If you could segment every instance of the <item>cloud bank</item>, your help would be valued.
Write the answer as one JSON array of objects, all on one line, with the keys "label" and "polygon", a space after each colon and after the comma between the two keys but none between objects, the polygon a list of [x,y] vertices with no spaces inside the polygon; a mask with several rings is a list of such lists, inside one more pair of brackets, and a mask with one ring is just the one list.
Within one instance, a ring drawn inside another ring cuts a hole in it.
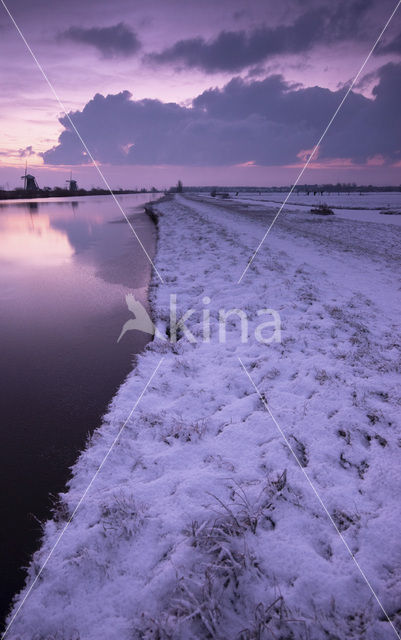
[{"label": "cloud bank", "polygon": [[137,35],[132,31],[130,27],[121,22],[115,25],[107,27],[97,27],[85,28],[76,26],[72,26],[60,35],[61,39],[66,39],[74,42],[92,46],[98,50],[105,58],[127,57],[137,53],[141,46]]},{"label": "cloud bank", "polygon": [[206,72],[238,72],[252,65],[259,64],[277,55],[295,54],[308,51],[317,44],[328,44],[356,37],[361,25],[361,21],[371,4],[369,0],[351,2],[347,1],[324,6],[307,11],[296,19],[292,24],[273,27],[264,25],[247,31],[222,31],[213,39],[207,41],[201,37],[179,40],[173,46],[166,48],[160,52],[148,54],[144,59],[157,64],[178,64],[188,68],[196,68]]},{"label": "cloud bank", "polygon": [[[251,163],[262,165],[283,165],[298,162],[304,151],[313,147],[344,94],[345,90],[332,91],[319,87],[305,88],[285,82],[282,76],[274,75],[259,81],[246,81],[238,77],[233,79],[221,89],[211,89],[194,98],[191,108],[155,100],[134,100],[128,91],[104,97],[98,94],[80,110],[70,114],[75,124],[96,159],[101,163],[116,164],[219,166]],[[319,154],[319,159],[344,158],[357,162],[365,162],[370,158],[380,155],[388,162],[401,161],[401,120],[399,116],[399,105],[401,97],[401,64],[390,63],[380,69],[372,100],[352,91],[324,141]],[[67,119],[63,117],[60,121],[64,128],[57,145],[43,154],[45,164],[84,164],[89,161]]]}]

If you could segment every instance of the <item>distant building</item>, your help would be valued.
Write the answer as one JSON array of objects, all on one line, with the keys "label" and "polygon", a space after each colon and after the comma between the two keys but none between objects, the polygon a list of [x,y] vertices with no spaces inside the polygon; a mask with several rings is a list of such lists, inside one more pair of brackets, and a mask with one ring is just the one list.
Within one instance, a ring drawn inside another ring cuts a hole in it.
[{"label": "distant building", "polygon": [[71,192],[76,192],[78,191],[78,187],[77,182],[75,179],[72,179],[72,175],[69,180],[66,180],[66,181],[69,186],[68,185],[68,190]]},{"label": "distant building", "polygon": [[26,173],[20,178],[24,180],[24,190],[31,193],[39,191],[39,188],[36,179],[33,175]]}]

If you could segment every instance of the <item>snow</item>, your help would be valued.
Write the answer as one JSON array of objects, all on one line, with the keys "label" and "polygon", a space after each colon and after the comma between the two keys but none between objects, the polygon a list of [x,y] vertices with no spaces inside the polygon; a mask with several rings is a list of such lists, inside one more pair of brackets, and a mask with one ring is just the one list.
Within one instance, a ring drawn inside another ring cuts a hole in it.
[{"label": "snow", "polygon": [[[29,586],[161,359],[161,365],[7,635],[10,640],[52,638],[67,640],[190,639],[339,638],[391,639],[397,636],[308,482],[309,478],[394,625],[401,632],[399,585],[401,558],[399,529],[401,480],[399,407],[401,403],[399,379],[401,340],[398,326],[401,308],[399,279],[401,230],[399,226],[284,211],[240,284],[236,283],[277,209],[240,200],[216,201],[200,196],[178,196],[157,205],[159,235],[156,265],[166,284],[152,280],[151,297],[154,319],[162,335],[168,327],[170,294],[176,294],[179,312],[196,309],[188,325],[198,342],[154,340],[146,349],[113,400],[101,428],[96,430],[74,467],[72,478],[53,521],[46,522],[42,544],[29,567]],[[250,330],[248,342],[242,343],[238,322],[228,323],[226,344],[218,342],[217,317],[220,309],[245,309],[254,329],[259,309],[272,308],[281,313],[282,342],[259,343]],[[240,357],[298,459],[298,464],[239,362]],[[211,311],[211,343],[202,340],[202,314],[206,306]],[[13,611],[25,595],[18,594]]]},{"label": "snow", "polygon": [[[401,191],[387,192],[340,192],[338,193],[334,192],[312,193],[298,192],[294,190],[288,200],[289,204],[310,207],[325,202],[331,207],[338,209],[382,210],[389,209],[401,211]],[[288,192],[278,193],[271,193],[267,192],[261,194],[241,192],[238,197],[242,200],[245,198],[254,202],[262,202],[280,204],[288,196]]]},{"label": "snow", "polygon": [[[311,208],[325,203],[334,211],[336,216],[341,218],[367,222],[383,223],[401,226],[401,192],[341,193],[326,193],[313,195],[313,191],[308,195],[303,192],[299,193],[293,192],[289,197],[284,207],[286,211],[305,211],[309,212]],[[263,208],[277,206],[277,211],[289,193],[266,193],[259,195],[252,193],[241,193],[236,199],[253,205],[260,204]],[[396,215],[382,214],[382,211],[394,211]],[[234,198],[234,192],[230,195]]]}]

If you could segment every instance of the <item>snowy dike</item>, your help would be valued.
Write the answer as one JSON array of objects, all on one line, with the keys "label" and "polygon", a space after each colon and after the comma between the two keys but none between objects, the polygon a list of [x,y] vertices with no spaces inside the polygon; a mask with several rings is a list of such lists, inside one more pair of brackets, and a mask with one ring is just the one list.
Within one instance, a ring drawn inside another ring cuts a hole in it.
[{"label": "snowy dike", "polygon": [[[401,634],[400,561],[401,470],[400,389],[399,281],[401,226],[283,211],[239,284],[241,275],[277,211],[266,204],[177,195],[152,207],[159,221],[156,266],[165,283],[153,278],[150,295],[157,332],[111,403],[102,426],[96,430],[72,469],[72,476],[51,521],[46,523],[40,548],[30,564],[26,588],[15,599],[6,638],[17,640],[180,640],[349,639],[388,640]],[[171,299],[178,319],[191,311],[184,325],[171,326]]]}]

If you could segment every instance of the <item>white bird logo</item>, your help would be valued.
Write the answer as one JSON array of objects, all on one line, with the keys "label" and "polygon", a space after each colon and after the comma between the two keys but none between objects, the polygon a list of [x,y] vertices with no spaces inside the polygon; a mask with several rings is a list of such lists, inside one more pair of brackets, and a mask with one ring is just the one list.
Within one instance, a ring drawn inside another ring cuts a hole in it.
[{"label": "white bird logo", "polygon": [[133,294],[126,294],[126,300],[128,308],[136,318],[128,320],[124,325],[117,341],[118,343],[127,331],[132,330],[138,330],[142,332],[147,333],[153,336],[155,335],[159,338],[165,340],[165,338],[157,329],[146,310],[140,301],[136,300]]}]

